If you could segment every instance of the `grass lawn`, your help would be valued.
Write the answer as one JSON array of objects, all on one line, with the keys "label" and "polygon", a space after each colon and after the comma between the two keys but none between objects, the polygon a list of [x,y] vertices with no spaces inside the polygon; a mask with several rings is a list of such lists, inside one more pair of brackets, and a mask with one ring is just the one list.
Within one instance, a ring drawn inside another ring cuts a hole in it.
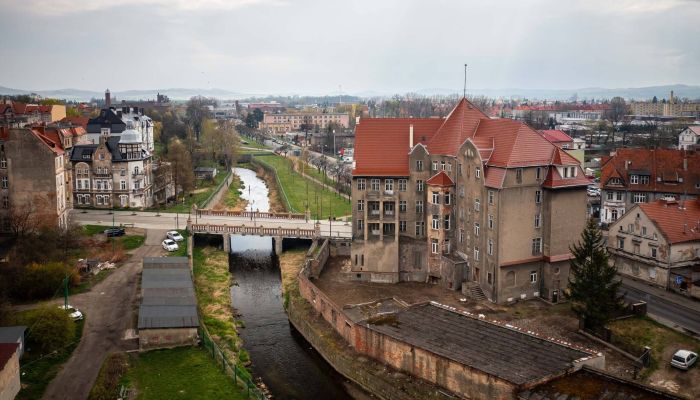
[{"label": "grass lawn", "polygon": [[192,347],[179,348],[163,350],[156,350],[138,354],[132,354],[130,358],[131,366],[125,377],[124,382],[137,389],[138,395],[137,399],[144,400],[198,399],[206,400],[213,399],[246,399],[247,397],[229,376],[225,375],[214,361],[202,348]]},{"label": "grass lawn", "polygon": [[[27,348],[20,362],[20,369],[22,388],[16,398],[17,400],[30,399],[40,399],[49,383],[59,372],[63,363],[69,359],[73,351],[78,345],[83,332],[85,320],[76,322],[76,333],[74,341],[69,345],[53,354],[42,358],[42,354],[39,354],[39,350],[31,351],[33,346],[31,342],[27,342]],[[26,313],[27,311],[17,313],[17,317],[21,318],[22,313]]]},{"label": "grass lawn", "polygon": [[[251,138],[242,135],[241,140],[241,144],[239,144],[243,147],[248,147],[260,149],[269,149],[268,147],[261,143]],[[244,144],[243,141],[247,142],[247,144]]]},{"label": "grass lawn", "polygon": [[673,353],[682,347],[700,354],[700,341],[694,339],[671,329],[647,317],[635,317],[612,322],[608,325],[612,332],[612,343],[633,355],[638,356],[645,345],[652,349],[652,361],[651,366],[643,371],[643,376],[648,376],[661,366],[665,368],[671,368],[668,364],[670,360],[669,352]]},{"label": "grass lawn", "polygon": [[[193,190],[197,193],[190,193],[190,195],[186,197],[185,202],[166,208],[160,209],[160,212],[164,212],[173,213],[177,212],[182,213],[188,213],[191,209],[193,204],[197,204],[197,208],[203,208],[204,204],[220,183],[224,181],[228,175],[228,174],[222,171],[216,175],[213,181],[205,180],[196,180],[197,189]],[[150,211],[155,211],[155,209],[151,209]]]},{"label": "grass lawn", "polygon": [[233,175],[232,181],[226,194],[224,197],[224,202],[227,208],[235,208],[239,203],[241,199],[241,192],[244,188],[239,176],[237,175]]},{"label": "grass lawn", "polygon": [[168,252],[168,256],[175,257],[188,257],[187,250],[189,233],[185,230],[183,229],[179,229],[181,230],[176,230],[183,236],[184,240],[182,241],[177,243],[178,245],[178,250],[173,252]]},{"label": "grass lawn", "polygon": [[[287,197],[293,209],[293,212],[304,212],[307,201],[307,183],[308,185],[308,201],[311,212],[312,218],[316,218],[327,219],[331,212],[334,217],[349,215],[351,214],[351,205],[348,201],[337,194],[320,186],[314,182],[308,180],[292,170],[292,161],[286,158],[275,155],[257,156],[256,159],[265,163],[276,169],[280,182]],[[332,211],[330,211],[332,205]]]}]

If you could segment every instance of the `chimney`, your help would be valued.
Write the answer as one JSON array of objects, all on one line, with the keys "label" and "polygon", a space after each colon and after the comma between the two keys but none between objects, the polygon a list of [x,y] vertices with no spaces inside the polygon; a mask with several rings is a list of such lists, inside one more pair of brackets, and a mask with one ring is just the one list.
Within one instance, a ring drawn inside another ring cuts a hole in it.
[{"label": "chimney", "polygon": [[111,107],[111,98],[109,89],[108,88],[105,92],[105,108],[107,108]]},{"label": "chimney", "polygon": [[413,148],[414,142],[414,129],[413,124],[410,124],[409,131],[409,148]]}]

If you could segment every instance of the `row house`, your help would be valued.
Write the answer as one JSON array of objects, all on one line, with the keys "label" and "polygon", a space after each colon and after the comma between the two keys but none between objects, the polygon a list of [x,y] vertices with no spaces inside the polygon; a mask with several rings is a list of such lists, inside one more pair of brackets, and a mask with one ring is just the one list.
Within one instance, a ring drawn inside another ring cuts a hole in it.
[{"label": "row house", "polygon": [[608,245],[611,261],[616,266],[618,273],[661,287],[695,297],[700,299],[700,201],[696,199],[678,202],[675,198],[668,198],[649,203],[643,203],[633,206],[625,215],[610,226]]},{"label": "row house", "polygon": [[325,113],[319,112],[317,113],[292,113],[278,114],[266,113],[263,118],[260,128],[269,130],[275,133],[282,133],[303,130],[306,126],[306,129],[325,129],[331,124],[335,124],[345,129],[349,128],[349,113]]},{"label": "row house", "polygon": [[40,123],[46,124],[58,121],[66,117],[66,105],[46,105],[28,104],[9,100],[5,100],[0,105],[0,124],[9,127],[20,128],[28,125]]},{"label": "row house", "polygon": [[33,128],[9,129],[3,127],[0,131],[0,232],[11,232],[13,219],[29,213],[36,217],[36,224],[51,226],[68,227],[70,204],[67,200],[66,167],[66,154],[61,142],[41,129]]},{"label": "row house", "polygon": [[664,198],[674,198],[679,201],[695,198],[700,194],[700,152],[671,149],[654,149],[622,148],[601,159],[601,223],[610,224],[620,218],[635,204],[651,202]]},{"label": "row house", "polygon": [[491,119],[463,98],[446,118],[362,118],[356,128],[355,167],[353,174],[352,200],[354,205],[350,279],[365,281],[393,283],[403,281],[429,282],[465,292],[477,289],[493,302],[506,303],[521,299],[541,297],[557,303],[568,281],[570,245],[577,241],[586,222],[586,186],[590,183],[584,176],[579,161],[523,123],[509,119]]},{"label": "row house", "polygon": [[141,208],[150,207],[153,203],[153,197],[152,186],[153,182],[151,153],[143,147],[142,137],[138,132],[131,130],[125,130],[118,136],[101,135],[97,144],[76,145],[70,155],[73,168],[73,180],[74,208]]}]

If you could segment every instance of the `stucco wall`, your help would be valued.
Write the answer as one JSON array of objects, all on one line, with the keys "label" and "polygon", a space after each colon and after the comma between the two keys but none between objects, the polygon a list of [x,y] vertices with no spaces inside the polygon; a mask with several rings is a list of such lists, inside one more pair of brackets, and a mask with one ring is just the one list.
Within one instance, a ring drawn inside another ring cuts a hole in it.
[{"label": "stucco wall", "polygon": [[198,335],[197,328],[174,328],[172,329],[143,329],[139,330],[139,345],[141,350],[160,348],[166,348],[180,346],[197,345]]}]

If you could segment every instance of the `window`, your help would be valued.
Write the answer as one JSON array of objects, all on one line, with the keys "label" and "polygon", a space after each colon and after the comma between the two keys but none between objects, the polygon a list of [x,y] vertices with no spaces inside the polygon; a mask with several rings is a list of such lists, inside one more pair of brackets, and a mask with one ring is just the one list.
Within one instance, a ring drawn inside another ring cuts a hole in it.
[{"label": "window", "polygon": [[440,194],[439,192],[433,191],[432,194],[432,203],[435,204],[440,204]]},{"label": "window", "polygon": [[421,160],[417,160],[416,163],[416,171],[423,171],[423,161]]},{"label": "window", "polygon": [[534,227],[536,228],[540,228],[541,226],[541,213],[540,215],[539,213],[535,215],[534,223]]},{"label": "window", "polygon": [[448,172],[451,172],[452,170],[452,165],[451,163],[447,163],[446,166]]},{"label": "window", "polygon": [[446,169],[446,165],[445,161],[441,161],[440,164],[440,169],[444,171]]},{"label": "window", "polygon": [[393,192],[393,188],[394,186],[393,181],[394,183],[393,179],[385,179],[385,191],[389,192]]},{"label": "window", "polygon": [[445,203],[446,205],[450,205],[451,203],[451,195],[450,193],[446,193],[444,196]]},{"label": "window", "polygon": [[621,237],[618,237],[617,240],[617,245],[618,249],[623,250],[624,250],[624,247],[625,239]]},{"label": "window", "polygon": [[370,215],[378,215],[380,214],[379,207],[379,202],[375,201],[372,201],[368,203],[369,207]]},{"label": "window", "polygon": [[437,171],[438,169],[438,163],[437,161],[433,161],[432,164],[432,171]]},{"label": "window", "polygon": [[650,178],[648,175],[641,175],[640,178],[640,184],[647,185],[649,184]]},{"label": "window", "polygon": [[450,241],[446,239],[444,242],[443,247],[443,251],[445,254],[449,254],[450,252]]},{"label": "window", "polygon": [[537,272],[535,271],[531,271],[530,276],[530,282],[532,283],[536,283],[537,281]]},{"label": "window", "polygon": [[417,180],[416,183],[416,188],[418,192],[423,192],[424,190],[424,181],[422,180]]},{"label": "window", "polygon": [[415,206],[416,213],[423,213],[423,201],[421,200],[417,200]]},{"label": "window", "polygon": [[480,232],[480,227],[479,223],[474,223],[474,233],[476,237],[478,237]]},{"label": "window", "polygon": [[475,177],[476,179],[480,179],[481,175],[481,170],[478,166],[476,169],[475,167]]},{"label": "window", "polygon": [[370,190],[375,191],[379,191],[380,185],[380,179],[371,179],[371,185]]},{"label": "window", "polygon": [[488,217],[488,227],[489,229],[493,229],[494,227],[494,216],[491,214],[489,214]]},{"label": "window", "polygon": [[7,196],[3,196],[2,204],[2,208],[6,208],[5,209],[9,208],[9,197]]},{"label": "window", "polygon": [[407,210],[407,201],[405,200],[400,200],[399,203],[399,211],[402,212],[406,212]]},{"label": "window", "polygon": [[7,161],[5,157],[3,156],[1,157],[0,158],[0,168],[7,168]]},{"label": "window", "polygon": [[646,193],[634,193],[633,198],[633,202],[636,203],[645,203],[646,201]]},{"label": "window", "polygon": [[633,243],[633,253],[639,255],[640,253],[640,244],[638,243]]},{"label": "window", "polygon": [[439,244],[437,239],[432,239],[431,244],[431,250],[433,254],[438,254],[439,250]]},{"label": "window", "polygon": [[495,192],[491,190],[489,190],[488,193],[488,204],[493,205],[494,203],[495,196]]},{"label": "window", "polygon": [[431,225],[433,230],[439,230],[440,228],[440,220],[439,215],[432,215],[432,225]]},{"label": "window", "polygon": [[540,190],[536,190],[535,193],[535,203],[541,203],[542,199],[542,191]]},{"label": "window", "polygon": [[449,230],[450,228],[450,216],[449,214],[444,216],[444,228],[445,230]]},{"label": "window", "polygon": [[464,241],[464,231],[465,230],[461,229],[459,231],[459,241],[462,242]]},{"label": "window", "polygon": [[638,184],[639,182],[639,176],[637,175],[630,175],[630,183],[633,184]]},{"label": "window", "polygon": [[610,192],[610,191],[606,193],[606,199],[611,201],[612,199],[613,201],[613,196],[614,192]]},{"label": "window", "polygon": [[538,167],[536,168],[535,169],[535,175],[537,181],[541,180],[541,169],[542,168]]},{"label": "window", "polygon": [[480,199],[475,199],[474,204],[474,210],[476,211],[480,211]]},{"label": "window", "polygon": [[384,223],[382,227],[383,229],[383,234],[386,235],[394,235],[395,233],[395,224],[393,223]]},{"label": "window", "polygon": [[357,180],[357,189],[362,191],[366,190],[366,181],[364,178],[360,178],[358,179]]},{"label": "window", "polygon": [[523,168],[517,168],[516,171],[516,182],[518,183],[522,183]]},{"label": "window", "polygon": [[406,232],[406,221],[404,220],[400,221],[399,222],[399,231],[402,232]]},{"label": "window", "polygon": [[489,255],[493,255],[493,241],[492,239],[488,239],[488,244],[487,251]]},{"label": "window", "polygon": [[618,211],[617,209],[613,209],[612,211],[611,209],[611,220],[613,221],[617,220],[618,216]]},{"label": "window", "polygon": [[1,182],[1,187],[5,189],[8,188],[8,178],[7,176],[3,176]]},{"label": "window", "polygon": [[473,252],[474,254],[474,259],[475,261],[479,261],[479,251],[478,247],[475,247]]},{"label": "window", "polygon": [[358,200],[357,203],[357,211],[361,212],[364,211],[365,201],[363,200]]},{"label": "window", "polygon": [[623,199],[623,192],[616,192],[616,200],[618,201],[622,201]]},{"label": "window", "polygon": [[364,220],[362,219],[358,219],[357,222],[357,230],[359,231],[363,231],[364,229]]},{"label": "window", "polygon": [[646,236],[647,234],[647,227],[645,226],[643,226],[641,230],[641,232],[642,236]]},{"label": "window", "polygon": [[532,240],[532,253],[533,255],[537,255],[541,254],[542,250],[542,242],[541,238],[535,238],[533,239]]},{"label": "window", "polygon": [[394,215],[395,203],[393,202],[384,202],[384,211],[385,215]]},{"label": "window", "polygon": [[423,236],[424,234],[425,226],[425,222],[423,221],[419,221],[415,223],[415,232],[416,236]]},{"label": "window", "polygon": [[399,179],[398,182],[398,190],[403,192],[407,190],[407,180],[405,179]]},{"label": "window", "polygon": [[652,258],[657,258],[657,249],[655,247],[651,247],[650,250],[651,259]]}]

